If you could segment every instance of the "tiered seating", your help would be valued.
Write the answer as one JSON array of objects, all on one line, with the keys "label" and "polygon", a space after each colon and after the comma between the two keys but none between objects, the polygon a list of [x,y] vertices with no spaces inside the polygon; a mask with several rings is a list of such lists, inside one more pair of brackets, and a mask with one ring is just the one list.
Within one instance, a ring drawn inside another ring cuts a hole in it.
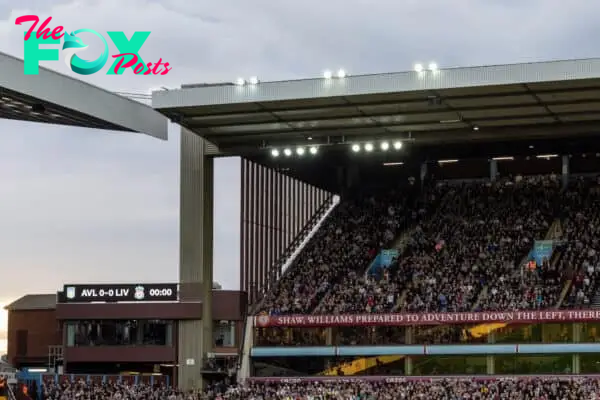
[{"label": "tiered seating", "polygon": [[584,307],[592,304],[600,286],[600,186],[597,179],[585,180],[581,179],[574,183],[566,194],[563,209],[563,241],[559,266],[572,280],[572,285],[568,296],[563,303],[563,307]]},{"label": "tiered seating", "polygon": [[[419,202],[414,201],[417,189],[357,197],[343,202],[315,236],[273,292],[267,295],[262,310],[274,313],[322,313],[453,312],[479,310],[543,309],[556,306],[565,283],[572,277],[574,284],[564,304],[571,306],[584,306],[591,303],[600,287],[600,189],[596,180],[579,182],[563,193],[557,176],[542,176],[500,180],[496,182],[472,182],[456,184],[440,184],[428,189]],[[536,240],[544,239],[551,225],[558,218],[563,218],[565,246],[560,259],[546,260],[542,266],[530,271],[523,267],[523,262]],[[385,247],[411,223],[414,229],[408,231],[401,257],[385,269],[365,275],[366,268],[381,248]]]},{"label": "tiered seating", "polygon": [[[559,181],[532,177],[519,182],[505,181],[494,183],[469,183],[448,188],[442,205],[434,218],[423,221],[412,234],[400,260],[377,278],[348,274],[342,283],[331,291],[318,311],[322,313],[351,312],[388,312],[393,310],[415,312],[471,311],[483,287],[489,284],[489,290],[479,307],[488,310],[526,308],[545,306],[555,303],[560,289],[559,277],[551,281],[552,288],[535,293],[535,301],[531,301],[527,283],[522,284],[519,263],[531,248],[535,239],[542,239],[551,224],[560,193]],[[397,298],[405,293],[405,303],[400,306]],[[542,277],[550,279],[550,273]]]},{"label": "tiered seating", "polygon": [[538,399],[595,399],[600,389],[600,380],[596,378],[583,378],[571,380],[556,378],[542,378],[529,377],[497,380],[475,380],[463,379],[396,381],[398,382],[362,380],[347,380],[303,383],[290,380],[280,383],[258,383],[242,387],[229,387],[221,398],[242,400],[259,399],[376,399],[394,400],[398,399],[411,400],[434,399],[509,399],[513,400]]},{"label": "tiered seating", "polygon": [[326,294],[347,276],[356,276],[363,273],[380,249],[386,247],[408,224],[415,223],[427,213],[427,204],[419,200],[420,187],[410,186],[396,190],[384,190],[356,196],[341,203],[327,219],[290,268],[272,291],[265,296],[261,309],[268,312],[277,314],[306,313],[312,312]]},{"label": "tiered seating", "polygon": [[[44,381],[41,390],[43,399],[59,399],[64,400],[87,399],[157,399],[155,400],[182,398],[183,393],[174,388],[161,385],[155,385],[135,384],[124,382],[86,382],[82,380],[71,381],[66,379],[61,379],[60,383],[47,380]],[[32,395],[36,392],[30,389],[29,391]]]}]

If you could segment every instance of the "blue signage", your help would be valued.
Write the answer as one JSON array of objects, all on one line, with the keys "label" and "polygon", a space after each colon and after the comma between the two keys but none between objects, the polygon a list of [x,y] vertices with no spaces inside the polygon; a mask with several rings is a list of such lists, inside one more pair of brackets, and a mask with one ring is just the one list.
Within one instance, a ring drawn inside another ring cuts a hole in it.
[{"label": "blue signage", "polygon": [[550,260],[553,253],[554,245],[553,240],[535,240],[532,255],[537,265],[542,265],[544,260]]},{"label": "blue signage", "polygon": [[375,258],[368,269],[368,273],[372,275],[376,272],[378,268],[385,268],[389,267],[392,263],[399,255],[399,249],[385,249],[380,251],[380,252]]}]

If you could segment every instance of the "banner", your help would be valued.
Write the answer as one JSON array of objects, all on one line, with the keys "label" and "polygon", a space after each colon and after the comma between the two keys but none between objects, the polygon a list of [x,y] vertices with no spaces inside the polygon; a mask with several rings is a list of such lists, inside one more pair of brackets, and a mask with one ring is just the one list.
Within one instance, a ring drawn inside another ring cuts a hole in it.
[{"label": "banner", "polygon": [[544,260],[550,260],[553,252],[554,247],[553,240],[535,240],[532,254],[533,258],[538,266],[542,265]]},{"label": "banner", "polygon": [[567,381],[581,379],[600,379],[600,375],[596,374],[580,374],[576,375],[545,375],[537,377],[530,375],[471,375],[467,376],[463,375],[427,376],[407,376],[403,377],[395,376],[320,376],[298,377],[251,377],[246,379],[250,382],[257,383],[270,383],[299,384],[315,382],[337,384],[335,383],[370,382],[376,382],[395,383],[402,384],[408,382],[434,382],[452,380],[471,382],[515,381],[521,379],[530,380],[534,378],[544,381]]},{"label": "banner", "polygon": [[399,255],[399,251],[396,249],[385,249],[387,250],[382,250],[380,253],[381,258],[380,259],[380,267],[385,268],[389,267],[392,263]]},{"label": "banner", "polygon": [[396,249],[385,249],[380,251],[380,252],[375,258],[371,264],[368,270],[368,274],[374,274],[378,268],[385,268],[389,267],[392,263],[399,255],[399,251]]},{"label": "banner", "polygon": [[600,322],[600,310],[548,310],[545,311],[480,312],[442,313],[413,313],[377,314],[308,315],[261,315],[254,318],[255,326],[262,327],[339,327],[362,326],[406,326],[417,325],[421,326],[442,325],[464,325],[496,322],[501,323],[539,323],[570,322]]}]

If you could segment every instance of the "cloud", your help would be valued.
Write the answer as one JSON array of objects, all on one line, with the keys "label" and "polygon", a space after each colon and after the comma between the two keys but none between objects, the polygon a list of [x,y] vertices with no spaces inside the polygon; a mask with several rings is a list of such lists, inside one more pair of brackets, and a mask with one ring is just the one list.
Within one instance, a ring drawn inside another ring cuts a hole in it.
[{"label": "cloud", "polygon": [[[56,1],[24,0],[17,3],[0,0],[0,35],[3,39],[1,50],[21,57],[23,28],[14,25],[15,18],[28,13],[54,17],[51,26],[62,25],[69,30],[88,28],[99,31],[122,30],[128,35],[143,30],[153,31],[140,53],[148,63],[162,58],[174,67],[167,76],[110,76],[99,74],[79,78],[112,90],[145,92],[152,87],[173,87],[183,83],[226,81],[257,75],[262,80],[305,78],[320,75],[323,69],[344,67],[350,74],[406,70],[415,62],[436,61],[441,67],[597,56],[598,6],[595,2],[567,2],[555,0],[505,1],[390,0],[268,1],[223,0],[216,2],[121,0]],[[105,133],[89,130],[0,121],[0,238],[3,244],[0,254],[0,272],[21,284],[8,286],[6,297],[17,297],[26,292],[52,292],[65,282],[136,281],[172,281],[177,278],[178,248],[178,136],[175,128],[168,144],[138,135]],[[219,160],[217,164],[215,235],[215,278],[228,288],[237,287],[239,195],[239,163],[235,160]],[[90,47],[85,56],[93,57],[98,48],[90,36]],[[64,62],[43,64],[65,73]]]}]

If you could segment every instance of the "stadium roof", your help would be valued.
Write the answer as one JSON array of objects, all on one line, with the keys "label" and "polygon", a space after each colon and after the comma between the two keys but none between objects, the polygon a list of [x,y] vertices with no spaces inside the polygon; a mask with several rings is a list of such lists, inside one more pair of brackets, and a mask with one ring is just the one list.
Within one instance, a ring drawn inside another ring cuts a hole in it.
[{"label": "stadium roof", "polygon": [[432,145],[466,141],[498,141],[595,134],[600,118],[600,59],[588,59],[518,64],[416,71],[368,75],[323,78],[250,84],[188,85],[178,89],[153,92],[151,105],[167,117],[204,137],[215,144],[214,153],[248,155],[272,147],[307,144],[326,145],[365,140],[409,140],[415,144]]},{"label": "stadium roof", "polygon": [[168,120],[148,106],[86,83],[41,67],[38,75],[24,75],[23,60],[0,52],[0,118],[66,125],[109,130],[144,133],[160,139],[167,139]]},{"label": "stadium roof", "polygon": [[57,301],[57,297],[56,293],[54,294],[40,294],[26,295],[13,302],[5,307],[6,310],[11,311],[20,311],[43,310],[51,310],[56,308]]}]

